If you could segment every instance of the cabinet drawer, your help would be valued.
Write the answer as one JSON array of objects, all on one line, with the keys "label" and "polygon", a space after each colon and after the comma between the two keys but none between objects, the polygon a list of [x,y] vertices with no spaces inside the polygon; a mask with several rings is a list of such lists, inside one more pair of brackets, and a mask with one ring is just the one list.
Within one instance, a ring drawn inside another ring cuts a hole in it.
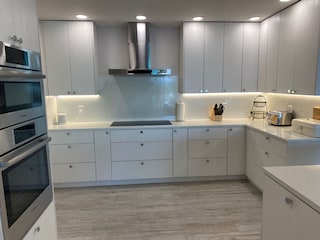
[{"label": "cabinet drawer", "polygon": [[281,166],[285,165],[285,158],[282,157],[262,147],[257,145],[256,148],[257,146],[258,159],[256,159],[256,163],[261,167],[274,166]]},{"label": "cabinet drawer", "polygon": [[125,142],[146,141],[172,141],[172,129],[146,129],[140,128],[142,129],[126,130],[112,130],[111,133],[111,142]]},{"label": "cabinet drawer", "polygon": [[95,162],[95,159],[94,144],[70,144],[68,145],[50,145],[50,157],[51,161],[53,164],[58,163],[72,163],[91,162]]},{"label": "cabinet drawer", "polygon": [[166,159],[172,159],[172,142],[146,142],[140,141],[142,142],[126,142],[112,143],[111,146],[112,157],[112,161],[116,161],[137,160],[143,160]]},{"label": "cabinet drawer", "polygon": [[49,135],[51,138],[51,144],[59,144],[78,143],[92,143],[94,142],[93,131],[91,130],[71,130],[69,131],[49,131]]},{"label": "cabinet drawer", "polygon": [[227,155],[227,140],[191,140],[193,141],[188,141],[188,157],[191,158],[202,158],[221,157],[226,157]]},{"label": "cabinet drawer", "polygon": [[286,157],[287,155],[287,146],[286,142],[282,141],[268,135],[260,133],[261,132],[255,132],[254,137],[255,142],[259,145],[265,148],[269,151],[271,151],[283,157]]},{"label": "cabinet drawer", "polygon": [[53,182],[56,183],[83,182],[92,181],[96,181],[95,164],[93,163],[77,163],[73,164],[53,164],[52,167]]},{"label": "cabinet drawer", "polygon": [[211,176],[226,175],[227,173],[227,159],[225,158],[214,158],[210,159],[189,159],[188,164],[188,175],[191,176]]},{"label": "cabinet drawer", "polygon": [[188,131],[188,139],[194,140],[207,139],[227,139],[227,137],[228,133],[227,128],[222,128],[214,127],[216,128],[209,127],[205,128],[205,127],[201,128],[189,128]]},{"label": "cabinet drawer", "polygon": [[172,169],[172,160],[153,160],[149,161],[139,161],[117,162],[112,162],[112,180],[128,180],[135,179],[158,178],[165,178],[173,176]]}]

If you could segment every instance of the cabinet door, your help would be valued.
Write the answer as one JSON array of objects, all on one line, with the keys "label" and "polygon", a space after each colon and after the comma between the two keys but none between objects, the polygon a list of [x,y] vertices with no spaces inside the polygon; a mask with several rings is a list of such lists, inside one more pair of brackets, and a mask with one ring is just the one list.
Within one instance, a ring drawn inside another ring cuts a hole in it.
[{"label": "cabinet door", "polygon": [[188,152],[187,147],[188,149],[187,133],[187,129],[185,128],[183,129],[174,129],[173,132],[173,176],[176,177],[186,177],[188,174]]},{"label": "cabinet door", "polygon": [[42,239],[51,240],[57,240],[57,226],[56,221],[55,206],[54,202],[51,202],[50,204],[33,226],[25,236],[22,240],[44,240]]},{"label": "cabinet door", "polygon": [[270,178],[266,176],[265,179],[265,185],[263,197],[263,232],[262,230],[263,240],[284,240],[282,239],[299,240],[304,239],[315,240],[319,239],[320,233],[319,223],[320,221],[320,214],[308,206],[303,202]]},{"label": "cabinet door", "polygon": [[68,42],[68,30],[67,26],[65,22],[55,21],[42,21],[44,43],[47,78],[48,89],[49,95],[65,95],[71,93],[71,77],[69,57],[70,56]]},{"label": "cabinet door", "polygon": [[[0,0],[1,7],[0,12],[0,22],[6,24],[2,24],[0,31],[0,39],[5,42],[12,43],[26,49],[32,49],[30,50],[40,51],[39,37],[38,28],[38,19],[36,11],[36,0]],[[22,44],[18,44],[11,41],[10,36],[15,35],[23,40]]]},{"label": "cabinet door", "polygon": [[260,24],[256,23],[245,23],[243,26],[243,46],[242,69],[242,78],[241,87],[243,92],[253,92],[257,91],[258,75],[258,71],[259,49],[259,36]]},{"label": "cabinet door", "polygon": [[50,157],[51,161],[53,164],[60,163],[73,163],[90,162],[94,162],[95,160],[94,145],[92,144],[73,144],[63,145],[65,144],[57,145],[52,145],[51,143],[50,148]]},{"label": "cabinet door", "polygon": [[111,178],[111,150],[110,131],[108,130],[95,130],[94,132],[95,146],[96,168],[96,176],[98,181],[105,180],[110,180]]},{"label": "cabinet door", "polygon": [[223,52],[224,30],[224,23],[205,23],[205,32],[204,36],[205,38],[204,42],[205,46],[204,57],[204,91],[212,93],[217,92],[222,92],[222,87],[223,65]]},{"label": "cabinet door", "polygon": [[260,35],[259,54],[259,62],[258,81],[258,91],[263,92],[267,91],[266,90],[266,69],[267,59],[268,39],[268,35],[269,19],[267,19],[260,23]]},{"label": "cabinet door", "polygon": [[228,170],[227,174],[230,175],[244,175],[245,173],[245,168],[246,162],[245,164],[246,150],[246,131],[245,127],[234,127],[229,129],[228,134]]},{"label": "cabinet door", "polygon": [[277,92],[284,93],[288,93],[288,90],[293,90],[294,70],[295,52],[296,41],[297,35],[297,31],[296,31],[299,20],[300,21],[297,7],[290,7],[280,13],[280,25],[279,48],[279,59],[277,79]]},{"label": "cabinet door", "polygon": [[276,92],[277,90],[277,83],[278,61],[278,57],[279,45],[280,23],[280,14],[277,14],[270,18],[269,19],[269,29],[267,38],[268,42],[267,58],[266,67],[266,91],[269,92]]},{"label": "cabinet door", "polygon": [[294,73],[295,75],[293,89],[296,90],[297,94],[320,94],[320,91],[316,92],[317,86],[317,78],[319,46],[319,33],[320,29],[319,24],[320,12],[318,7],[319,1],[316,0],[300,1],[296,7],[299,7],[299,16],[296,17],[299,19],[297,25],[296,53]]},{"label": "cabinet door", "polygon": [[223,82],[223,92],[240,92],[241,90],[242,63],[243,49],[243,32],[244,28],[242,23],[225,23],[225,30],[224,53],[224,59]]},{"label": "cabinet door", "polygon": [[183,23],[182,36],[182,42],[183,50],[182,56],[183,86],[183,93],[198,93],[203,90],[204,68],[204,23],[193,23]]},{"label": "cabinet door", "polygon": [[94,26],[92,22],[71,22],[73,21],[67,23],[68,31],[69,48],[70,60],[70,65],[72,88],[73,94],[79,94],[77,95],[86,94],[95,94],[94,73]]}]

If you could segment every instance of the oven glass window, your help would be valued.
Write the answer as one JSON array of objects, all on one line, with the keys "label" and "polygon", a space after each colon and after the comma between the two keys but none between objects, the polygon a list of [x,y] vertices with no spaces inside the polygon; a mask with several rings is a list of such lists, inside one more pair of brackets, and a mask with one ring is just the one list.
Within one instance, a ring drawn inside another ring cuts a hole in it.
[{"label": "oven glass window", "polygon": [[37,107],[42,105],[41,90],[41,86],[40,82],[0,82],[0,113],[6,113],[30,108]]},{"label": "oven glass window", "polygon": [[7,213],[8,223],[9,228],[23,213],[34,201],[49,185],[49,177],[47,156],[46,149],[46,145],[43,148],[25,158],[21,161],[6,169],[2,173]]}]

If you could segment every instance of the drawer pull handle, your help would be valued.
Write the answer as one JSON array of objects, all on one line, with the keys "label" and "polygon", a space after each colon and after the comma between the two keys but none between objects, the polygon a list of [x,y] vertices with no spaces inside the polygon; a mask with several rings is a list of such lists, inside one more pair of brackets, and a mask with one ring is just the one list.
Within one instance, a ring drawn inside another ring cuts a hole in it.
[{"label": "drawer pull handle", "polygon": [[140,131],[140,134],[143,134],[143,131]]},{"label": "drawer pull handle", "polygon": [[69,168],[72,168],[74,166],[70,165],[69,164]]},{"label": "drawer pull handle", "polygon": [[207,163],[209,163],[211,161],[207,159],[206,162]]},{"label": "drawer pull handle", "polygon": [[144,165],[144,162],[141,162],[141,165]]},{"label": "drawer pull handle", "polygon": [[206,132],[210,132],[210,129],[206,129]]},{"label": "drawer pull handle", "polygon": [[210,141],[206,141],[206,144],[210,144]]},{"label": "drawer pull handle", "polygon": [[140,144],[142,148],[144,145],[144,143],[143,143]]},{"label": "drawer pull handle", "polygon": [[174,130],[174,133],[177,133],[177,130]]},{"label": "drawer pull handle", "polygon": [[269,153],[267,152],[264,153],[266,154],[264,155],[269,156]]},{"label": "drawer pull handle", "polygon": [[265,137],[265,139],[269,141],[271,139],[269,137]]},{"label": "drawer pull handle", "polygon": [[35,228],[34,232],[37,233],[39,233],[41,229],[40,230],[40,226],[36,227],[38,228]]},{"label": "drawer pull handle", "polygon": [[67,132],[66,135],[69,136],[72,134],[69,132]]},{"label": "drawer pull handle", "polygon": [[110,133],[107,131],[104,133],[107,135]]},{"label": "drawer pull handle", "polygon": [[71,149],[73,147],[69,145],[68,148],[69,149]]},{"label": "drawer pull handle", "polygon": [[287,197],[285,197],[285,203],[290,205],[293,204],[293,200],[291,198]]}]

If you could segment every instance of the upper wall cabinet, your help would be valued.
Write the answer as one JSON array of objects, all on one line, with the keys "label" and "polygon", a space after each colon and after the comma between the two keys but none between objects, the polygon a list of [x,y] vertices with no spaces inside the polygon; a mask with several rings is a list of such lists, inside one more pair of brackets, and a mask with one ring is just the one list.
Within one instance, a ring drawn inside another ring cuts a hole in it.
[{"label": "upper wall cabinet", "polygon": [[42,21],[41,26],[43,43],[43,47],[45,55],[44,61],[46,66],[47,82],[49,95],[85,95],[96,94],[95,81],[95,59],[94,26],[93,22],[60,21]]},{"label": "upper wall cabinet", "polygon": [[38,28],[39,28],[38,19],[36,11],[36,0],[0,0],[0,22],[2,23],[0,29],[0,40],[23,48],[38,51],[40,51],[39,37],[39,33]]},{"label": "upper wall cabinet", "polygon": [[318,72],[319,67],[318,63],[319,53],[319,35],[320,27],[319,23],[320,17],[320,5],[318,0],[304,0],[277,14],[261,23],[261,35],[267,40],[266,44],[260,44],[259,75],[259,90],[268,92],[289,93],[320,95],[320,85],[319,87],[320,78]]},{"label": "upper wall cabinet", "polygon": [[189,22],[183,23],[182,32],[182,74],[181,91],[185,93],[196,93],[203,92],[207,93],[224,92],[256,91],[257,85],[258,63],[259,35],[259,24],[245,23],[218,23],[212,22],[200,23]]}]

